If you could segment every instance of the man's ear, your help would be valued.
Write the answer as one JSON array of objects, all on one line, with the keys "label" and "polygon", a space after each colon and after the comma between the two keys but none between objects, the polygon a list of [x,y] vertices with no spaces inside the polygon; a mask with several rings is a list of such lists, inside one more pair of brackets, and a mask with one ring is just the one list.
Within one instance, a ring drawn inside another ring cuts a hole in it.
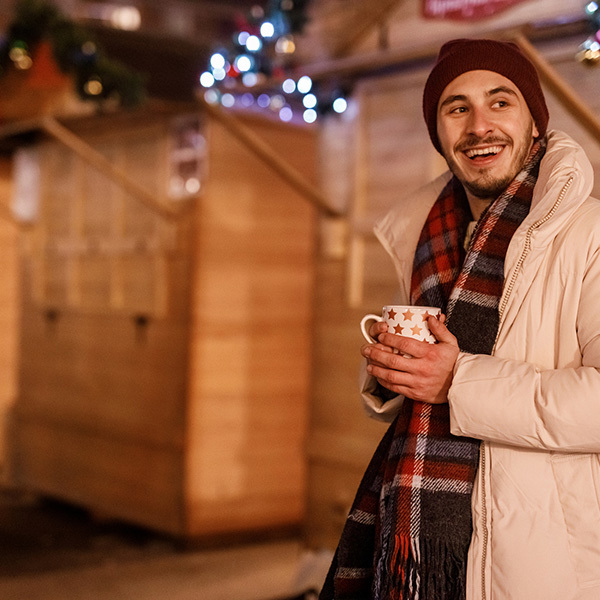
[{"label": "man's ear", "polygon": [[539,138],[539,131],[535,122],[534,120],[533,124],[533,128],[532,132],[533,134],[533,138],[535,139]]}]

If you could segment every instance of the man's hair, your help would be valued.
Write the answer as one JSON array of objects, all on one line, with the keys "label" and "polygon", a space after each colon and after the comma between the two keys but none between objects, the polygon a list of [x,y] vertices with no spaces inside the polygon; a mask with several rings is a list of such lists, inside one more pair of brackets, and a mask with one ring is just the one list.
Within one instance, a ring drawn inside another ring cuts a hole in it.
[{"label": "man's hair", "polygon": [[546,133],[549,117],[548,110],[535,66],[530,61],[514,43],[483,39],[458,39],[447,42],[441,47],[436,63],[431,72],[426,83],[423,96],[423,112],[431,140],[435,148],[442,154],[441,147],[437,134],[437,109],[441,95],[448,84],[463,73],[474,70],[486,70],[498,73],[510,80],[517,86],[523,96],[538,130],[540,139]]}]

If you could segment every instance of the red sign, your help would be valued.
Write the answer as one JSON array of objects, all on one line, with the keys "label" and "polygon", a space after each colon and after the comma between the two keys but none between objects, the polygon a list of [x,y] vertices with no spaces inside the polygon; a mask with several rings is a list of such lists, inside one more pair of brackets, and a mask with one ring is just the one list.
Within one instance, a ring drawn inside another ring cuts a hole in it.
[{"label": "red sign", "polygon": [[422,8],[424,17],[432,19],[476,20],[489,17],[526,0],[423,0]]}]

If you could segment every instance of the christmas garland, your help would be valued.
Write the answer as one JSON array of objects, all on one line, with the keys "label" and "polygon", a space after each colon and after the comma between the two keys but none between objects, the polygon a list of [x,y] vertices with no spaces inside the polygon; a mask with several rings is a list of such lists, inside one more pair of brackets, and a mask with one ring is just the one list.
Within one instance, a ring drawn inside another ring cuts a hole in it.
[{"label": "christmas garland", "polygon": [[47,42],[51,45],[53,57],[61,71],[73,77],[76,90],[81,99],[98,102],[102,102],[110,99],[125,107],[134,107],[140,104],[145,96],[143,79],[141,75],[131,70],[120,62],[108,58],[99,47],[88,32],[64,16],[55,6],[44,0],[21,0],[17,5],[14,18],[0,42],[0,78],[9,71],[15,69],[23,71],[28,70],[33,64],[36,49],[41,42]]}]

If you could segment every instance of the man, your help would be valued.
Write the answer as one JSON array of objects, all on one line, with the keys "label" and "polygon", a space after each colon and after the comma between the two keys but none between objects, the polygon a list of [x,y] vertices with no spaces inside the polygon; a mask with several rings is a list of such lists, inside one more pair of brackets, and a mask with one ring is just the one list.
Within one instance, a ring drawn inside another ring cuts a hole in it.
[{"label": "man", "polygon": [[563,132],[547,131],[548,113],[535,68],[514,44],[487,40],[455,40],[444,45],[425,86],[422,109],[431,139],[451,171],[403,201],[376,226],[376,233],[393,258],[405,303],[441,306],[448,318],[428,322],[439,343],[433,345],[386,333],[382,323],[373,324],[369,333],[379,342],[361,348],[368,365],[362,393],[369,413],[393,422],[366,471],[320,598],[535,600],[597,600],[600,596],[600,327],[600,202],[589,196],[593,182],[592,168],[582,149]]}]

